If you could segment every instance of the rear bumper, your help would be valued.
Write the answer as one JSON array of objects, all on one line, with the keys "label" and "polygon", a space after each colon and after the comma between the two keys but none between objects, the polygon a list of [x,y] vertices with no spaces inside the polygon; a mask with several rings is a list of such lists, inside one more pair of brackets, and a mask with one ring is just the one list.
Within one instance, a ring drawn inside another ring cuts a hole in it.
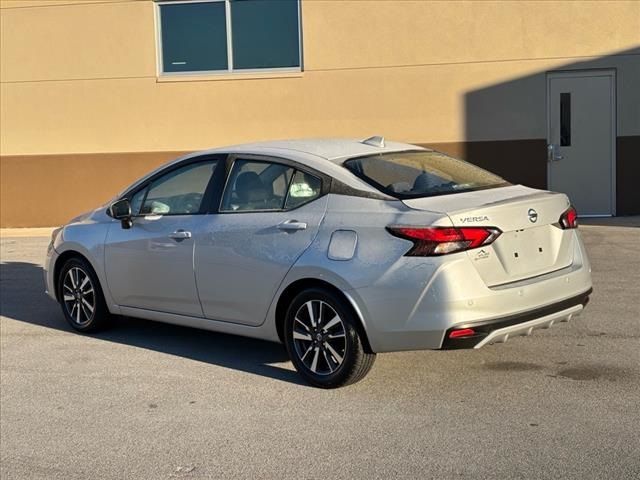
[{"label": "rear bumper", "polygon": [[[527,312],[485,322],[475,322],[456,326],[447,330],[443,344],[442,349],[478,348],[495,343],[505,343],[510,337],[521,336],[529,336],[536,329],[546,329],[559,322],[567,322],[580,314],[588,302],[593,289],[591,288],[585,292],[569,299]],[[475,334],[456,338],[448,338],[452,331],[472,328]]]},{"label": "rear bumper", "polygon": [[464,253],[432,258],[403,257],[372,285],[348,292],[359,307],[372,349],[378,353],[395,351],[452,348],[461,348],[462,345],[451,346],[447,340],[451,330],[460,329],[467,325],[486,326],[480,331],[486,335],[469,342],[465,347],[470,348],[500,341],[516,335],[529,333],[533,330],[574,316],[581,311],[592,285],[589,262],[578,234],[575,238],[572,264],[557,271],[503,285],[489,287],[479,275],[470,258]]}]

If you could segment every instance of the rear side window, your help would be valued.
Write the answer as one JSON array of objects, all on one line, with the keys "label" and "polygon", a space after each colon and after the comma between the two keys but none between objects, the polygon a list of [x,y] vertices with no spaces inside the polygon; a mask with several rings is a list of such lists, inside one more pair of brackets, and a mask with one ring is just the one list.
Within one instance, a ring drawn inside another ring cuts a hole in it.
[{"label": "rear side window", "polygon": [[496,187],[508,184],[505,180],[498,176],[464,161],[433,151],[410,151],[389,153],[351,159],[345,162],[344,166],[356,175],[386,194],[399,198],[411,198],[438,195]]},{"label": "rear side window", "polygon": [[289,187],[285,208],[288,209],[296,208],[319,197],[321,193],[321,180],[312,175],[297,170]]},{"label": "rear side window", "polygon": [[226,185],[220,210],[224,212],[247,212],[291,210],[318,198],[321,194],[322,181],[313,175],[303,172],[282,164],[256,160],[246,160],[238,159],[234,163]]},{"label": "rear side window", "polygon": [[264,211],[283,210],[287,191],[287,189],[294,172],[293,168],[283,165],[259,161],[241,160],[235,160],[223,198],[221,210],[229,212],[244,211]]}]

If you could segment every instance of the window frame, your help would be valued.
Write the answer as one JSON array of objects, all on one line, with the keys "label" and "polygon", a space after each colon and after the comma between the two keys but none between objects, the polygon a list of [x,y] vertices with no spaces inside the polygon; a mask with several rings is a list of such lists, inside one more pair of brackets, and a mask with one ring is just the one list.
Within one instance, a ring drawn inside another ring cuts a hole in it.
[{"label": "window frame", "polygon": [[[331,184],[331,177],[293,161],[278,157],[273,157],[253,154],[233,153],[227,159],[227,166],[223,188],[221,189],[218,197],[216,213],[223,215],[234,214],[261,213],[279,213],[293,211],[321,198],[330,192]],[[224,195],[228,186],[232,171],[236,161],[249,161],[257,163],[264,163],[281,165],[293,169],[293,173],[289,182],[283,202],[283,208],[279,209],[237,210],[222,210],[222,203],[224,199]],[[297,171],[311,175],[319,179],[321,183],[321,187],[319,195],[311,199],[292,208],[286,208],[287,201],[291,184]]]},{"label": "window frame", "polygon": [[[156,74],[157,78],[164,77],[223,76],[254,76],[258,74],[273,74],[299,73],[303,71],[301,9],[301,0],[295,0],[297,5],[298,33],[298,67],[281,67],[249,69],[235,69],[233,59],[233,37],[231,15],[231,0],[154,0],[154,14],[156,43]],[[190,4],[199,3],[221,3],[225,3],[225,16],[227,47],[227,60],[228,68],[224,70],[200,70],[173,72],[165,72],[163,58],[161,10],[162,5]]]}]

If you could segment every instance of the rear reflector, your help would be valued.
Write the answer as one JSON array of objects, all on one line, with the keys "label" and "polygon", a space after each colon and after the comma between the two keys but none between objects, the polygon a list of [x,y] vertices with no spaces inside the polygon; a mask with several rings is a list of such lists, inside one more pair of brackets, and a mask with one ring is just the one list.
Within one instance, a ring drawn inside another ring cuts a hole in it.
[{"label": "rear reflector", "polygon": [[559,220],[560,226],[564,229],[572,229],[578,227],[578,217],[576,209],[572,206],[562,214]]},{"label": "rear reflector", "polygon": [[464,337],[472,336],[476,333],[473,329],[469,328],[468,328],[463,329],[450,331],[449,338],[452,339]]},{"label": "rear reflector", "polygon": [[391,226],[386,229],[394,236],[412,241],[414,245],[405,255],[410,256],[436,256],[463,251],[487,245],[495,241],[502,232],[498,228],[492,227],[421,227],[399,226]]}]

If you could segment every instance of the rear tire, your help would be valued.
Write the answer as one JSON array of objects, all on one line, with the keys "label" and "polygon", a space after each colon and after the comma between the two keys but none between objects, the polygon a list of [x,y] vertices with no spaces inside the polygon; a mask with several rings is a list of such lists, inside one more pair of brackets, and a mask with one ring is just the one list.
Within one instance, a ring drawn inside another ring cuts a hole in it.
[{"label": "rear tire", "polygon": [[287,312],[285,320],[285,343],[290,357],[296,369],[307,382],[314,386],[322,388],[336,388],[355,383],[363,379],[372,367],[376,357],[375,353],[366,353],[364,346],[364,342],[357,328],[357,319],[349,305],[341,298],[329,290],[321,288],[313,288],[302,291],[294,298]]},{"label": "rear tire", "polygon": [[86,260],[76,257],[68,260],[64,263],[57,280],[58,299],[67,322],[76,330],[82,332],[95,332],[105,328],[109,325],[112,317],[108,309],[96,274]]}]

